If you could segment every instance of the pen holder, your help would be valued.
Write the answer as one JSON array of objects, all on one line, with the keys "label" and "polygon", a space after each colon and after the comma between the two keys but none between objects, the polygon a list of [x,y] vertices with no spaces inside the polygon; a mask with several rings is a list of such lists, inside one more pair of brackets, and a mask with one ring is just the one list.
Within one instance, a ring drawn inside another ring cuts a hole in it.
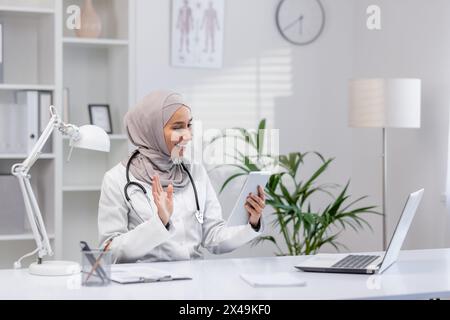
[{"label": "pen holder", "polygon": [[96,250],[81,250],[82,258],[82,286],[105,286],[111,284],[111,255],[110,251]]}]

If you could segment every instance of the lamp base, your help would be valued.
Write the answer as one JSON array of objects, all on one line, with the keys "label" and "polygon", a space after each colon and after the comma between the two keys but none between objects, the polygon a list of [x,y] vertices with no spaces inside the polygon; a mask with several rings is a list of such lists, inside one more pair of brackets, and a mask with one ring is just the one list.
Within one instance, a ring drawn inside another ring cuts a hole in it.
[{"label": "lamp base", "polygon": [[33,275],[46,276],[65,276],[77,274],[81,272],[81,268],[79,264],[75,262],[67,261],[44,261],[40,264],[36,263],[32,263],[29,267],[29,273]]}]

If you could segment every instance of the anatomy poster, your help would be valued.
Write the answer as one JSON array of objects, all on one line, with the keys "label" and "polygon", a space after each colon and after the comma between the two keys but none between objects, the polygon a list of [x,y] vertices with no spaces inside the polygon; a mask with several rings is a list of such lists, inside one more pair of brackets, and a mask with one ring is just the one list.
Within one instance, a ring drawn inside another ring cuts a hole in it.
[{"label": "anatomy poster", "polygon": [[172,65],[180,67],[222,68],[223,48],[224,12],[224,0],[172,0]]}]

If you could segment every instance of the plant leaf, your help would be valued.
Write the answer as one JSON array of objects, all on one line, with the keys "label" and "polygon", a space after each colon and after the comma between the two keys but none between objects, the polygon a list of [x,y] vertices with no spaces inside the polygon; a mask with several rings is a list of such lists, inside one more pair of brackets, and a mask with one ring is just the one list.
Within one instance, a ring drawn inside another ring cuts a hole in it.
[{"label": "plant leaf", "polygon": [[259,124],[258,127],[257,135],[256,140],[256,148],[259,156],[260,155],[261,155],[263,151],[264,141],[264,137],[266,125],[266,119],[262,119]]},{"label": "plant leaf", "polygon": [[228,184],[229,183],[236,178],[240,176],[243,176],[248,174],[246,173],[238,173],[233,175],[228,178],[227,179],[223,184],[219,192],[220,195],[222,192]]}]

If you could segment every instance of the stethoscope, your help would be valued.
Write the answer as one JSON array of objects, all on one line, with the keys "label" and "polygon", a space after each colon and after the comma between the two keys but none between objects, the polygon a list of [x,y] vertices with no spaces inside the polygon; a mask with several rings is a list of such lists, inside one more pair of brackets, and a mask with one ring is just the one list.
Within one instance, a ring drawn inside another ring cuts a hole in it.
[{"label": "stethoscope", "polygon": [[[136,214],[143,222],[144,220],[138,213],[134,208],[132,204],[131,199],[128,193],[128,188],[132,186],[136,186],[147,196],[147,192],[143,185],[135,181],[131,181],[130,178],[129,173],[132,160],[139,154],[139,150],[135,150],[131,156],[127,163],[126,170],[126,176],[127,182],[124,188],[124,193],[126,200],[131,206]],[[183,169],[187,174],[193,187],[195,197],[196,205],[196,209],[195,214],[196,218],[200,224],[203,224],[203,215],[200,209],[197,190],[195,183],[191,174],[182,161],[180,164]]]}]

